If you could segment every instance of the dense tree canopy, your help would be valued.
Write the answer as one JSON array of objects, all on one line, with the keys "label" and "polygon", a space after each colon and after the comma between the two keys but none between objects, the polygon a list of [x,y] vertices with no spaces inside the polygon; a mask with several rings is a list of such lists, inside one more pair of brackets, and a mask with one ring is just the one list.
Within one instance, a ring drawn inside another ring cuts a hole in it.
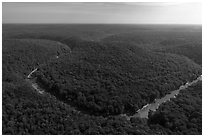
[{"label": "dense tree canopy", "polygon": [[[13,25],[3,24],[2,59],[2,128],[3,134],[201,134],[202,120],[202,88],[201,83],[195,85],[181,92],[178,97],[162,105],[155,113],[151,113],[149,119],[133,118],[128,120],[118,114],[133,114],[145,104],[153,102],[155,98],[160,98],[171,91],[179,88],[179,86],[198,77],[201,73],[202,54],[201,51],[201,32],[199,27],[185,26],[172,26],[104,25]],[[32,78],[45,90],[45,94],[40,94],[33,89],[31,84],[31,80],[27,79],[27,75],[35,68],[39,68],[36,72],[32,74]]]},{"label": "dense tree canopy", "polygon": [[118,114],[132,112],[140,108],[144,105],[151,102],[156,98],[158,98],[164,95],[170,91],[179,87],[183,83],[195,79],[201,72],[200,66],[194,63],[185,57],[180,57],[175,55],[156,53],[149,52],[135,46],[129,45],[104,45],[94,42],[83,42],[73,49],[71,54],[63,56],[47,65],[40,68],[37,75],[39,83],[44,83],[45,87],[48,87],[47,90],[62,100],[68,100],[78,107],[90,111],[89,113],[93,113],[97,115],[103,114],[107,115],[112,114]]}]

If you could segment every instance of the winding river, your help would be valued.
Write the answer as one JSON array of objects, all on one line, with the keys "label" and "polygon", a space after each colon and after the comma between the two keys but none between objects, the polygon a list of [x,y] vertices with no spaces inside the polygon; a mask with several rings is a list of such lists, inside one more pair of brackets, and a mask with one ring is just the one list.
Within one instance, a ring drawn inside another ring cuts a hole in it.
[{"label": "winding river", "polygon": [[185,89],[194,84],[197,83],[197,82],[202,80],[202,75],[199,76],[199,77],[191,82],[187,82],[186,84],[179,87],[179,89],[173,91],[172,90],[170,94],[168,94],[162,98],[160,99],[155,99],[153,103],[149,104],[148,104],[144,106],[140,109],[137,112],[137,113],[131,116],[127,116],[126,114],[121,114],[121,116],[123,116],[127,118],[127,120],[130,120],[130,118],[137,118],[135,117],[144,118],[148,118],[149,111],[153,111],[153,112],[157,110],[161,104],[167,101],[170,101],[171,98],[176,98],[176,97],[179,93],[181,90]]},{"label": "winding river", "polygon": [[35,69],[29,73],[29,75],[27,77],[27,81],[31,83],[31,85],[38,93],[43,94],[44,93],[44,89],[41,88],[36,82],[36,78],[32,78],[32,74],[36,72],[38,69],[37,67],[36,69]]},{"label": "winding river", "polygon": [[[36,72],[38,69],[39,68],[36,68],[30,72],[27,77],[27,81],[31,83],[31,85],[38,93],[43,94],[45,92],[44,89],[43,89],[37,84],[36,79],[37,78],[32,78],[32,74]],[[59,57],[59,55],[56,55],[55,58],[58,59]]]}]

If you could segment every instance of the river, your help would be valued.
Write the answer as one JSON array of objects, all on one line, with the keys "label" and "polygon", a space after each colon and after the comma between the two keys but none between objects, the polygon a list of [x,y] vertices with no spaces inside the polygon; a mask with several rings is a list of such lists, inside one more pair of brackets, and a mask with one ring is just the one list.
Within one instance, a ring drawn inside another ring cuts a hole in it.
[{"label": "river", "polygon": [[179,87],[179,89],[173,91],[172,90],[170,94],[168,94],[160,99],[155,99],[153,103],[149,104],[148,104],[144,106],[136,112],[137,113],[131,116],[127,116],[126,114],[121,114],[121,116],[123,116],[127,118],[127,120],[130,120],[130,118],[137,118],[135,117],[144,118],[148,118],[148,115],[150,110],[152,111],[156,111],[162,103],[167,102],[165,101],[170,101],[171,98],[176,98],[176,97],[179,93],[181,90],[185,89],[194,84],[197,83],[197,82],[202,80],[202,75],[199,76],[199,77],[191,82],[187,82],[186,84]]}]

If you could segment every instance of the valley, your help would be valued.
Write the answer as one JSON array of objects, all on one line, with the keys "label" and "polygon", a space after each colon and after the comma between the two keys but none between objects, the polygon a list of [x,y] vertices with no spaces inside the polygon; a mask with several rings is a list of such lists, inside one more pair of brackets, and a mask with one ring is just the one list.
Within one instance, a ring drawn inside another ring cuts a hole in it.
[{"label": "valley", "polygon": [[[202,67],[202,40],[201,36],[202,32],[200,26],[154,25],[95,25],[88,24],[76,25],[72,24],[68,25],[51,24],[25,25],[21,24],[17,25],[3,24],[2,61],[2,83],[3,112],[2,116],[3,134],[202,134],[200,128],[202,115],[200,115],[202,108],[202,88],[201,83]],[[179,111],[179,104],[183,108]],[[194,114],[194,107],[198,113]],[[176,109],[173,112],[173,105]],[[179,113],[182,114],[179,118]]]}]

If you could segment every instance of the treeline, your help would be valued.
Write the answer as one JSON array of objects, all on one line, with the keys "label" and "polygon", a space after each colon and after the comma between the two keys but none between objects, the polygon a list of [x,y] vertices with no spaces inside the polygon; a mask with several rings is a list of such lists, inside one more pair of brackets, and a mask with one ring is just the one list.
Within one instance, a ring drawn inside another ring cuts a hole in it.
[{"label": "treeline", "polygon": [[164,47],[170,45],[175,46],[179,46],[177,45],[183,44],[196,43],[194,44],[202,43],[202,34],[201,30],[191,30],[191,32],[184,30],[174,30],[170,29],[166,28],[168,29],[146,29],[134,31],[126,32],[105,37],[106,38],[102,39],[102,42],[124,42],[138,44],[138,45],[141,44],[143,45],[140,45],[151,49],[153,48],[154,49],[161,48],[162,44],[163,46]]},{"label": "treeline", "polygon": [[56,40],[65,39],[71,37],[78,37],[84,40],[88,40],[90,41],[92,40],[97,41],[103,38],[114,34],[127,32],[143,28],[142,26],[138,26],[120,25],[108,25],[100,24],[96,25],[92,24],[80,24],[82,25],[76,24],[68,24],[70,25],[64,24],[36,24],[38,25],[30,24],[17,24],[14,25],[10,24],[3,24],[2,26],[2,30],[3,34],[2,35],[4,39],[13,38],[19,38],[17,39],[23,38],[25,39],[30,38],[43,39]]},{"label": "treeline", "polygon": [[72,50],[72,54],[63,56],[56,60],[47,64],[47,65],[40,68],[36,75],[38,82],[43,84],[47,91],[54,95],[59,99],[68,103],[70,103],[80,109],[94,115],[115,115],[123,113],[134,113],[145,104],[150,103],[156,98],[160,98],[172,90],[179,88],[180,85],[186,82],[194,79],[201,74],[201,67],[185,57],[170,54],[154,53],[144,50],[131,44],[123,45],[113,44],[106,45],[95,42],[83,42]]}]

